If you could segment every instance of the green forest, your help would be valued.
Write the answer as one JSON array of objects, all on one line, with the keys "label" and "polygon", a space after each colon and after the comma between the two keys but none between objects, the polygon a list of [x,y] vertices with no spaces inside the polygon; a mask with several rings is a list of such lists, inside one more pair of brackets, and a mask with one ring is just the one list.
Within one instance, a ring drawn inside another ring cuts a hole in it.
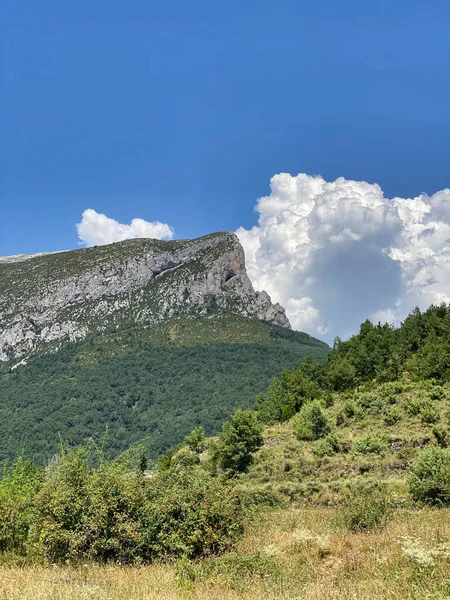
[{"label": "green forest", "polygon": [[178,442],[196,426],[203,425],[208,435],[216,433],[227,418],[238,408],[248,408],[252,406],[258,393],[264,390],[272,377],[284,368],[293,368],[309,356],[316,360],[324,359],[328,350],[327,345],[309,336],[257,321],[230,315],[213,319],[185,319],[148,329],[136,328],[107,334],[101,338],[92,337],[75,344],[66,344],[57,352],[32,358],[27,365],[0,374],[0,460],[11,459],[19,454],[40,464],[46,464],[57,450],[60,438],[73,446],[91,439],[103,442],[106,455],[111,458],[136,443],[143,443],[153,459]]}]

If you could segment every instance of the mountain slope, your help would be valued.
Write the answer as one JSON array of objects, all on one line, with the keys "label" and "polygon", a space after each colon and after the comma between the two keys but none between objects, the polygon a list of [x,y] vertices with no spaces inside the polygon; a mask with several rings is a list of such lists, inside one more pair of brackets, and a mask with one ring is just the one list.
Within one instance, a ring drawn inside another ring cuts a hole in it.
[{"label": "mountain slope", "polygon": [[292,331],[282,306],[273,305],[265,292],[255,292],[246,274],[243,250],[234,234],[220,233],[193,240],[172,242],[142,239],[76,251],[0,259],[0,460],[20,454],[44,464],[56,450],[59,435],[70,443],[82,443],[91,437],[98,441],[105,435],[105,452],[111,456],[144,439],[151,457],[155,457],[168,447],[178,443],[197,425],[203,424],[208,434],[216,433],[225,419],[238,408],[252,406],[256,397],[282,369],[296,367],[307,355],[318,361],[328,353],[327,345],[307,335]]},{"label": "mountain slope", "polygon": [[59,253],[0,258],[0,360],[23,358],[31,353],[52,349],[67,341],[75,341],[95,332],[102,334],[106,331],[140,324],[146,326],[183,315],[198,317],[224,311],[248,317],[254,317],[273,324],[289,327],[289,322],[281,305],[273,305],[265,292],[255,292],[246,274],[243,249],[233,233],[217,233],[197,239],[167,242],[147,239],[137,239],[104,246]]}]

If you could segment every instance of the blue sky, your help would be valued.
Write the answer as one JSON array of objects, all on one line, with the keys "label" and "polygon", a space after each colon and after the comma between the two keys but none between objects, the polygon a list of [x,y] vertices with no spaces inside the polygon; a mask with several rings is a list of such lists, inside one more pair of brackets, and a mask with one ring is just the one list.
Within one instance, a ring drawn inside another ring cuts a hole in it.
[{"label": "blue sky", "polygon": [[0,203],[0,255],[78,247],[76,227],[84,210],[91,208],[127,225],[135,217],[170,224],[178,238],[191,237],[217,230],[249,229],[258,222],[253,207],[260,197],[270,194],[269,179],[279,173],[319,175],[331,182],[339,178],[380,184],[387,198],[430,195],[450,186],[450,5],[448,1],[331,1],[179,1],[79,2],[6,0],[0,13],[3,75],[0,99]]}]

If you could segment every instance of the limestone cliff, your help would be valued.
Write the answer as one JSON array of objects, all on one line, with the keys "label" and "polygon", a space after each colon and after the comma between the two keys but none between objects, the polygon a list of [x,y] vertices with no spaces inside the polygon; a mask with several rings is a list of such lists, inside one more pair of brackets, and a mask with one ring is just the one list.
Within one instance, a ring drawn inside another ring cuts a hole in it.
[{"label": "limestone cliff", "polygon": [[166,242],[148,239],[130,240],[109,245],[65,252],[0,258],[0,360],[19,359],[37,351],[46,351],[59,347],[64,341],[74,341],[95,333],[133,326],[147,326],[181,316],[203,317],[223,312],[229,312],[286,327],[291,326],[280,304],[272,304],[267,292],[256,292],[246,274],[244,252],[236,236],[231,233],[218,233],[196,239]]}]

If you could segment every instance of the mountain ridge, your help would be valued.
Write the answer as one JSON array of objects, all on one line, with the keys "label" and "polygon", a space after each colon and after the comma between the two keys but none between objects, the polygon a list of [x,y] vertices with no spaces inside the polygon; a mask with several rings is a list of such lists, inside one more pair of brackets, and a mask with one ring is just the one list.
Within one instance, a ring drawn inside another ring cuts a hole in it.
[{"label": "mountain ridge", "polygon": [[122,328],[127,321],[147,326],[182,316],[207,316],[216,312],[228,312],[288,328],[290,324],[282,307],[272,303],[267,293],[255,291],[246,273],[244,252],[235,233],[219,232],[191,240],[164,241],[141,238],[100,246],[69,251],[2,257],[0,261],[0,361],[22,359],[30,354],[53,349],[68,341],[74,341],[85,338],[94,331],[100,334],[111,327]]}]

